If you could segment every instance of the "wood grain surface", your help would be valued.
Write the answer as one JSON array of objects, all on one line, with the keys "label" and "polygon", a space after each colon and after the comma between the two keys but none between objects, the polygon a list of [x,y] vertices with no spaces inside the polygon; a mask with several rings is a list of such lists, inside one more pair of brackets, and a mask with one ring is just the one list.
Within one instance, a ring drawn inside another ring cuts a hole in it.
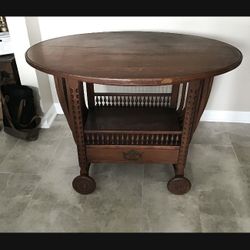
[{"label": "wood grain surface", "polygon": [[29,48],[26,54],[26,60],[32,66],[44,72],[55,75],[67,75],[71,77],[75,77],[82,81],[104,84],[127,85],[160,85],[169,84],[198,79],[202,79],[224,73],[233,69],[241,63],[242,59],[242,54],[238,49],[224,42],[197,36],[159,32],[146,32],[129,31],[125,32],[109,32],[93,33],[74,35],[57,38],[41,42]]}]

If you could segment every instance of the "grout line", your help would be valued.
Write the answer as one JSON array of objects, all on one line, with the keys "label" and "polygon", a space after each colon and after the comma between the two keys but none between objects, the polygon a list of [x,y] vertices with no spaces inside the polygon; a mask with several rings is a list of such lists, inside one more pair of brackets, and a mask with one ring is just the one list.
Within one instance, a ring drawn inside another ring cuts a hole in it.
[{"label": "grout line", "polygon": [[42,174],[38,174],[23,172],[0,172],[0,174],[10,174],[19,175],[17,174],[22,175],[20,174],[25,175],[35,176],[39,176]]},{"label": "grout line", "polygon": [[4,157],[2,161],[0,163],[0,168],[2,164],[5,160],[16,147],[17,143],[21,140],[19,139],[17,139],[17,140],[13,146],[9,151]]},{"label": "grout line", "polygon": [[233,145],[232,144],[232,149],[235,156],[235,157],[241,166],[241,163],[237,155]]},{"label": "grout line", "polygon": [[228,147],[232,147],[232,145],[230,144],[215,144],[211,143],[213,144],[209,143],[190,143],[190,145],[202,145],[206,146],[210,145],[213,146]]},{"label": "grout line", "polygon": [[229,134],[230,141],[232,145],[233,146],[231,146],[236,159],[237,159],[238,162],[241,166],[241,163],[236,153],[233,143],[232,143],[230,135]]}]

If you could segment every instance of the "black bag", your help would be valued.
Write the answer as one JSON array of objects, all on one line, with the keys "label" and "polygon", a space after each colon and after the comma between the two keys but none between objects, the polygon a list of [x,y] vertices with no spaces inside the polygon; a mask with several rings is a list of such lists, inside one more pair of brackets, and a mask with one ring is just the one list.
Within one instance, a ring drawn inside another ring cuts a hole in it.
[{"label": "black bag", "polygon": [[19,85],[12,85],[3,85],[1,88],[1,96],[3,108],[3,115],[4,131],[9,134],[19,138],[31,141],[31,140],[35,140],[38,138],[39,130],[38,126],[41,122],[41,118],[36,114],[36,109],[35,109],[33,92],[31,88],[27,86]]}]

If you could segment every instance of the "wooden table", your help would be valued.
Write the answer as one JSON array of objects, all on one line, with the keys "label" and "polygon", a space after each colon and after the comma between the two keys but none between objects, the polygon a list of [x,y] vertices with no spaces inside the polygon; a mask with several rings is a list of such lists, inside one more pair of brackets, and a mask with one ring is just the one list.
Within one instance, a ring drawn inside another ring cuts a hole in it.
[{"label": "wooden table", "polygon": [[[54,75],[58,97],[77,146],[80,169],[80,175],[73,180],[73,189],[82,194],[87,194],[93,192],[96,186],[94,179],[89,176],[89,168],[91,163],[111,162],[124,163],[164,163],[173,164],[175,175],[167,184],[169,191],[175,194],[183,194],[189,191],[191,184],[189,180],[183,176],[190,142],[207,103],[212,86],[214,76],[227,72],[237,67],[242,62],[242,54],[238,49],[226,43],[197,36],[156,32],[105,32],[69,36],[48,40],[32,46],[26,53],[26,59],[29,64],[39,70]],[[164,93],[102,93],[94,91],[94,84],[125,86],[148,86],[169,85],[169,90]],[[87,98],[84,98],[84,83],[86,87]]]}]

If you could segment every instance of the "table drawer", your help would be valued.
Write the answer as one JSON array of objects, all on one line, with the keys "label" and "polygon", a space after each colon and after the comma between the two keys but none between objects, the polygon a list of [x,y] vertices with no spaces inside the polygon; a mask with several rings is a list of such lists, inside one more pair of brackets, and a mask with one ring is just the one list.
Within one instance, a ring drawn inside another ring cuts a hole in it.
[{"label": "table drawer", "polygon": [[172,147],[168,146],[134,146],[112,145],[90,145],[86,146],[86,150],[88,161],[95,163],[104,162],[119,162],[130,163],[128,162],[135,163],[177,163],[179,148],[177,145]]}]

